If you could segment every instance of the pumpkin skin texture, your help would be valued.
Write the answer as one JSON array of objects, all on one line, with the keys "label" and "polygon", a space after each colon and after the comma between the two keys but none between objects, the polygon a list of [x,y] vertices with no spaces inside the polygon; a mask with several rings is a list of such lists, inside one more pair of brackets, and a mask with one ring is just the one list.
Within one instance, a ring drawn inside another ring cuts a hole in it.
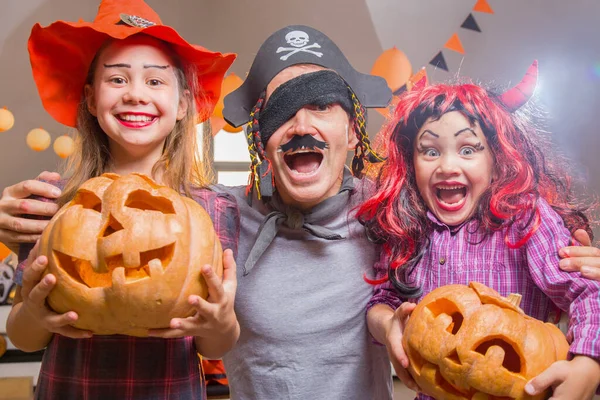
[{"label": "pumpkin skin texture", "polygon": [[408,370],[424,393],[437,399],[460,400],[482,399],[495,400],[526,399],[545,399],[546,392],[532,397],[523,390],[529,380],[542,372],[554,362],[566,359],[569,346],[563,333],[554,325],[539,321],[524,314],[514,296],[502,297],[494,290],[475,281],[467,285],[447,285],[434,290],[424,297],[411,314],[404,331],[403,345],[410,362]]},{"label": "pumpkin skin texture", "polygon": [[191,316],[196,311],[188,302],[189,295],[194,294],[206,298],[208,294],[207,286],[200,272],[203,265],[210,264],[218,276],[222,276],[222,249],[211,220],[205,210],[193,200],[185,197],[170,188],[158,185],[152,179],[140,174],[125,175],[105,174],[82,183],[73,200],[60,209],[43,232],[40,242],[40,253],[48,257],[47,273],[53,273],[58,281],[48,297],[49,306],[59,313],[75,310],[80,318],[72,325],[101,335],[122,334],[147,337],[147,329],[169,327],[170,318]]}]

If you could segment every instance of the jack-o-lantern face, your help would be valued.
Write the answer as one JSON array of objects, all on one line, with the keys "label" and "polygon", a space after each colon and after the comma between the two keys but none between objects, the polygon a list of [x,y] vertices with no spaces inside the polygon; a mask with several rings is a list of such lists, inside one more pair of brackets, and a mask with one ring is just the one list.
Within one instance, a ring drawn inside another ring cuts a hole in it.
[{"label": "jack-o-lantern face", "polygon": [[73,326],[92,331],[97,334],[124,334],[144,336],[148,328],[168,328],[171,317],[189,317],[194,311],[186,300],[191,293],[207,298],[207,288],[200,272],[202,265],[211,264],[218,275],[222,274],[221,246],[208,215],[194,200],[181,196],[170,188],[158,185],[145,175],[133,174],[121,177],[113,173],[87,180],[78,190],[73,200],[60,209],[47,226],[40,241],[40,253],[49,257],[47,272],[57,276],[57,284],[48,297],[48,303],[56,312],[76,311],[80,317]]},{"label": "jack-o-lantern face", "polygon": [[554,362],[566,358],[569,346],[562,332],[555,326],[526,316],[518,306],[517,296],[501,297],[496,291],[473,281],[468,287],[464,285],[447,285],[434,290],[423,298],[411,315],[404,331],[403,344],[410,361],[409,371],[423,392],[437,399],[460,400],[482,399],[495,400],[526,399],[542,399],[545,395],[529,396],[524,391],[524,386],[529,380],[542,372]]}]

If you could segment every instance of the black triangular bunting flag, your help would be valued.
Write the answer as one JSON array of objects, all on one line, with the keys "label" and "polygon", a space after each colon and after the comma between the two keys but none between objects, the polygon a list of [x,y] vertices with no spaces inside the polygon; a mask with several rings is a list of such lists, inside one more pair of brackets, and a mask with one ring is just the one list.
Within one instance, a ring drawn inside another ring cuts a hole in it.
[{"label": "black triangular bunting flag", "polygon": [[461,26],[463,28],[479,32],[481,32],[481,30],[475,20],[473,14],[470,13]]},{"label": "black triangular bunting flag", "polygon": [[396,96],[401,94],[407,90],[407,84],[405,84],[403,85],[395,91],[392,94]]},{"label": "black triangular bunting flag", "polygon": [[448,68],[444,57],[441,51],[428,63],[438,68],[442,69],[448,72]]}]

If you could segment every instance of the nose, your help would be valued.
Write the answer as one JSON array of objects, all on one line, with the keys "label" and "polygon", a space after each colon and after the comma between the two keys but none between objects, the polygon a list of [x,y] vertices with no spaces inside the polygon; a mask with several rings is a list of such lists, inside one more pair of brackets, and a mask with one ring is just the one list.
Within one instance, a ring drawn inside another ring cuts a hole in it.
[{"label": "nose", "polygon": [[123,96],[123,102],[131,104],[146,104],[150,101],[146,91],[146,87],[145,83],[139,82],[131,82],[127,87],[127,89]]},{"label": "nose", "polygon": [[438,168],[438,172],[444,176],[455,176],[460,174],[460,169],[457,158],[452,155],[447,154],[440,157],[440,162]]},{"label": "nose", "polygon": [[313,135],[317,133],[316,128],[314,127],[312,115],[310,111],[306,108],[302,108],[298,110],[294,117],[292,117],[292,125],[289,132],[295,135]]}]

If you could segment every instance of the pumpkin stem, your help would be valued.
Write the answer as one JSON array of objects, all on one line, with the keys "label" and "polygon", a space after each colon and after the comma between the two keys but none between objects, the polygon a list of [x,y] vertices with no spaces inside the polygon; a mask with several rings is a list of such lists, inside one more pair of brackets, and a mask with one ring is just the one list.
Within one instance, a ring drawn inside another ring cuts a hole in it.
[{"label": "pumpkin stem", "polygon": [[510,293],[506,298],[507,301],[517,307],[519,307],[522,297],[522,295],[520,294],[514,293]]}]

